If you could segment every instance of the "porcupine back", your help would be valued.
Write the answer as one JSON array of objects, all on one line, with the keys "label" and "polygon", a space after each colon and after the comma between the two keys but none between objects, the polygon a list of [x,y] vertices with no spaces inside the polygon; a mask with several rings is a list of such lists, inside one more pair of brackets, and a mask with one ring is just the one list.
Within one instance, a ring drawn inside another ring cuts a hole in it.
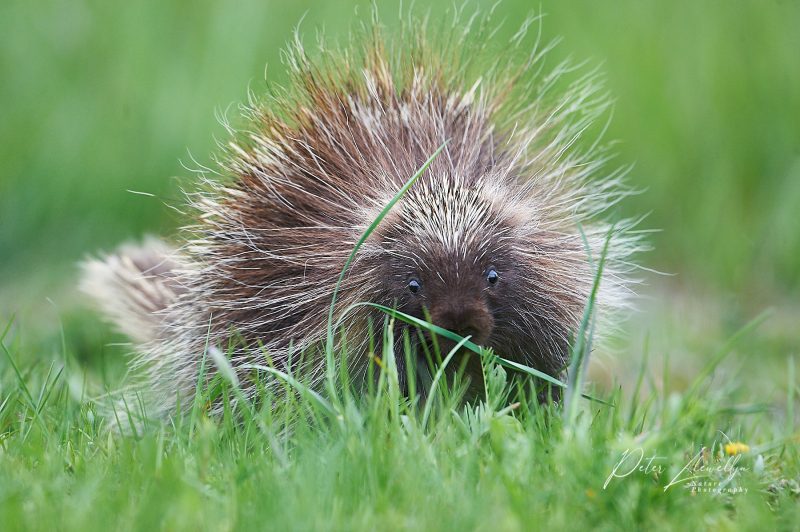
[{"label": "porcupine back", "polygon": [[[556,376],[564,369],[571,335],[577,327],[592,286],[593,275],[586,249],[598,257],[609,230],[601,215],[628,192],[619,184],[620,172],[600,174],[607,152],[596,144],[581,152],[575,142],[607,106],[592,74],[568,84],[558,81],[568,66],[543,67],[545,50],[529,42],[524,29],[494,49],[482,42],[492,31],[488,18],[475,21],[432,33],[420,22],[389,38],[376,25],[357,34],[346,48],[331,50],[323,46],[312,60],[297,39],[285,56],[291,80],[262,98],[252,96],[243,110],[243,126],[225,147],[219,178],[205,178],[186,196],[195,213],[195,223],[183,232],[177,250],[147,244],[143,250],[130,248],[87,264],[85,281],[109,317],[136,342],[134,366],[141,378],[135,385],[147,398],[151,415],[174,410],[177,397],[192,397],[203,356],[209,348],[228,354],[248,394],[248,364],[269,364],[285,369],[291,352],[310,352],[311,381],[324,373],[324,360],[316,348],[325,337],[327,313],[336,279],[360,235],[414,172],[445,141],[446,147],[360,250],[343,283],[336,307],[336,317],[357,302],[371,301],[419,314],[424,308],[445,321],[454,314],[454,299],[471,309],[464,267],[492,260],[514,264],[501,271],[505,291],[502,298],[481,294],[491,313],[482,343],[509,357]],[[597,307],[606,319],[628,303],[629,257],[639,246],[627,220],[614,227]],[[366,373],[367,324],[383,322],[375,311],[360,307],[349,312],[346,323],[349,364],[356,379]],[[431,272],[430,292],[418,301],[399,288],[414,268]],[[134,254],[171,267],[154,270],[136,266]],[[157,303],[141,295],[164,293]]]}]

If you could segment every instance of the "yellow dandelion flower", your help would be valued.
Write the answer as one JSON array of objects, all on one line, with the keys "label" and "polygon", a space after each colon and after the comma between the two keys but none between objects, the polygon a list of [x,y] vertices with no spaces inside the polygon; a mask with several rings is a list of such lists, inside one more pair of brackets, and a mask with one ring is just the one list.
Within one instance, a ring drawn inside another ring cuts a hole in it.
[{"label": "yellow dandelion flower", "polygon": [[731,442],[724,445],[724,450],[727,455],[731,456],[745,453],[749,452],[750,448],[747,444],[740,442]]}]

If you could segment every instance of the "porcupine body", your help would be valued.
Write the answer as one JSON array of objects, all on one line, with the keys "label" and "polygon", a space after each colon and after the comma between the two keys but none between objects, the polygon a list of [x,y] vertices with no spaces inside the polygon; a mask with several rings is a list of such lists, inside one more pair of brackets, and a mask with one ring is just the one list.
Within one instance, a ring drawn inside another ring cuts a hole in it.
[{"label": "porcupine body", "polygon": [[[374,27],[337,52],[324,49],[312,60],[297,42],[286,55],[291,77],[287,86],[244,107],[244,128],[232,135],[218,179],[203,179],[188,196],[195,222],[180,235],[174,248],[154,239],[86,263],[83,284],[114,323],[134,340],[136,383],[153,414],[169,412],[192,397],[205,353],[212,348],[228,354],[246,393],[252,393],[247,365],[268,363],[279,369],[292,369],[292,353],[304,353],[312,381],[324,374],[325,362],[320,346],[326,337],[327,313],[336,280],[359,237],[402,186],[445,141],[445,148],[364,243],[343,281],[336,306],[336,319],[350,306],[363,301],[387,305],[471,338],[501,355],[558,377],[568,360],[570,338],[579,325],[595,277],[589,254],[599,256],[610,227],[600,220],[606,208],[625,195],[617,173],[600,174],[607,153],[596,145],[583,152],[575,147],[576,139],[606,107],[591,75],[567,84],[556,83],[566,67],[543,68],[544,54],[519,33],[495,50],[481,42],[486,28],[462,26],[445,38],[427,36],[423,24],[391,38]],[[613,229],[597,309],[606,318],[627,304],[629,257],[637,245],[625,221]],[[367,375],[368,324],[380,328],[385,316],[363,305],[350,311],[346,318],[348,365],[355,380]],[[480,364],[470,359],[466,374],[480,382]]]}]

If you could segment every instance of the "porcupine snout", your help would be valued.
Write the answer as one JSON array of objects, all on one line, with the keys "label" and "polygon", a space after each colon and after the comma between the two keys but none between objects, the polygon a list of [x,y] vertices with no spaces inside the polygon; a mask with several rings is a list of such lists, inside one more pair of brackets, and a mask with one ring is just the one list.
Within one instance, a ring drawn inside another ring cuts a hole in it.
[{"label": "porcupine snout", "polygon": [[[452,286],[429,301],[428,309],[432,323],[465,337],[469,336],[471,341],[479,345],[486,344],[493,332],[495,321],[488,303],[484,297],[471,291],[453,290]],[[483,389],[483,374],[479,357],[462,348],[452,367],[453,371],[460,366],[464,369],[469,381],[466,397],[478,397]],[[438,336],[436,340],[440,348],[441,356],[445,356],[457,345],[455,341]]]},{"label": "porcupine snout", "polygon": [[465,337],[469,335],[474,343],[483,344],[490,336],[494,326],[494,319],[486,303],[475,298],[461,297],[447,297],[433,304],[430,310],[431,320],[435,324]]}]

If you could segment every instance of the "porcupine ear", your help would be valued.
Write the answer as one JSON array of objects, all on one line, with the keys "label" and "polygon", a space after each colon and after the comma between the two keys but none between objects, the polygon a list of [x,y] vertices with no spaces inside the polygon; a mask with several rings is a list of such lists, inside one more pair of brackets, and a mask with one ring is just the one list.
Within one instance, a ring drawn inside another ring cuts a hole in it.
[{"label": "porcupine ear", "polygon": [[81,263],[82,275],[80,285],[81,290],[92,298],[108,320],[121,332],[135,342],[142,344],[157,339],[165,325],[163,310],[174,302],[183,289],[175,279],[179,265],[177,252],[163,241],[150,237],[140,245],[129,244],[121,246],[115,253]]}]

